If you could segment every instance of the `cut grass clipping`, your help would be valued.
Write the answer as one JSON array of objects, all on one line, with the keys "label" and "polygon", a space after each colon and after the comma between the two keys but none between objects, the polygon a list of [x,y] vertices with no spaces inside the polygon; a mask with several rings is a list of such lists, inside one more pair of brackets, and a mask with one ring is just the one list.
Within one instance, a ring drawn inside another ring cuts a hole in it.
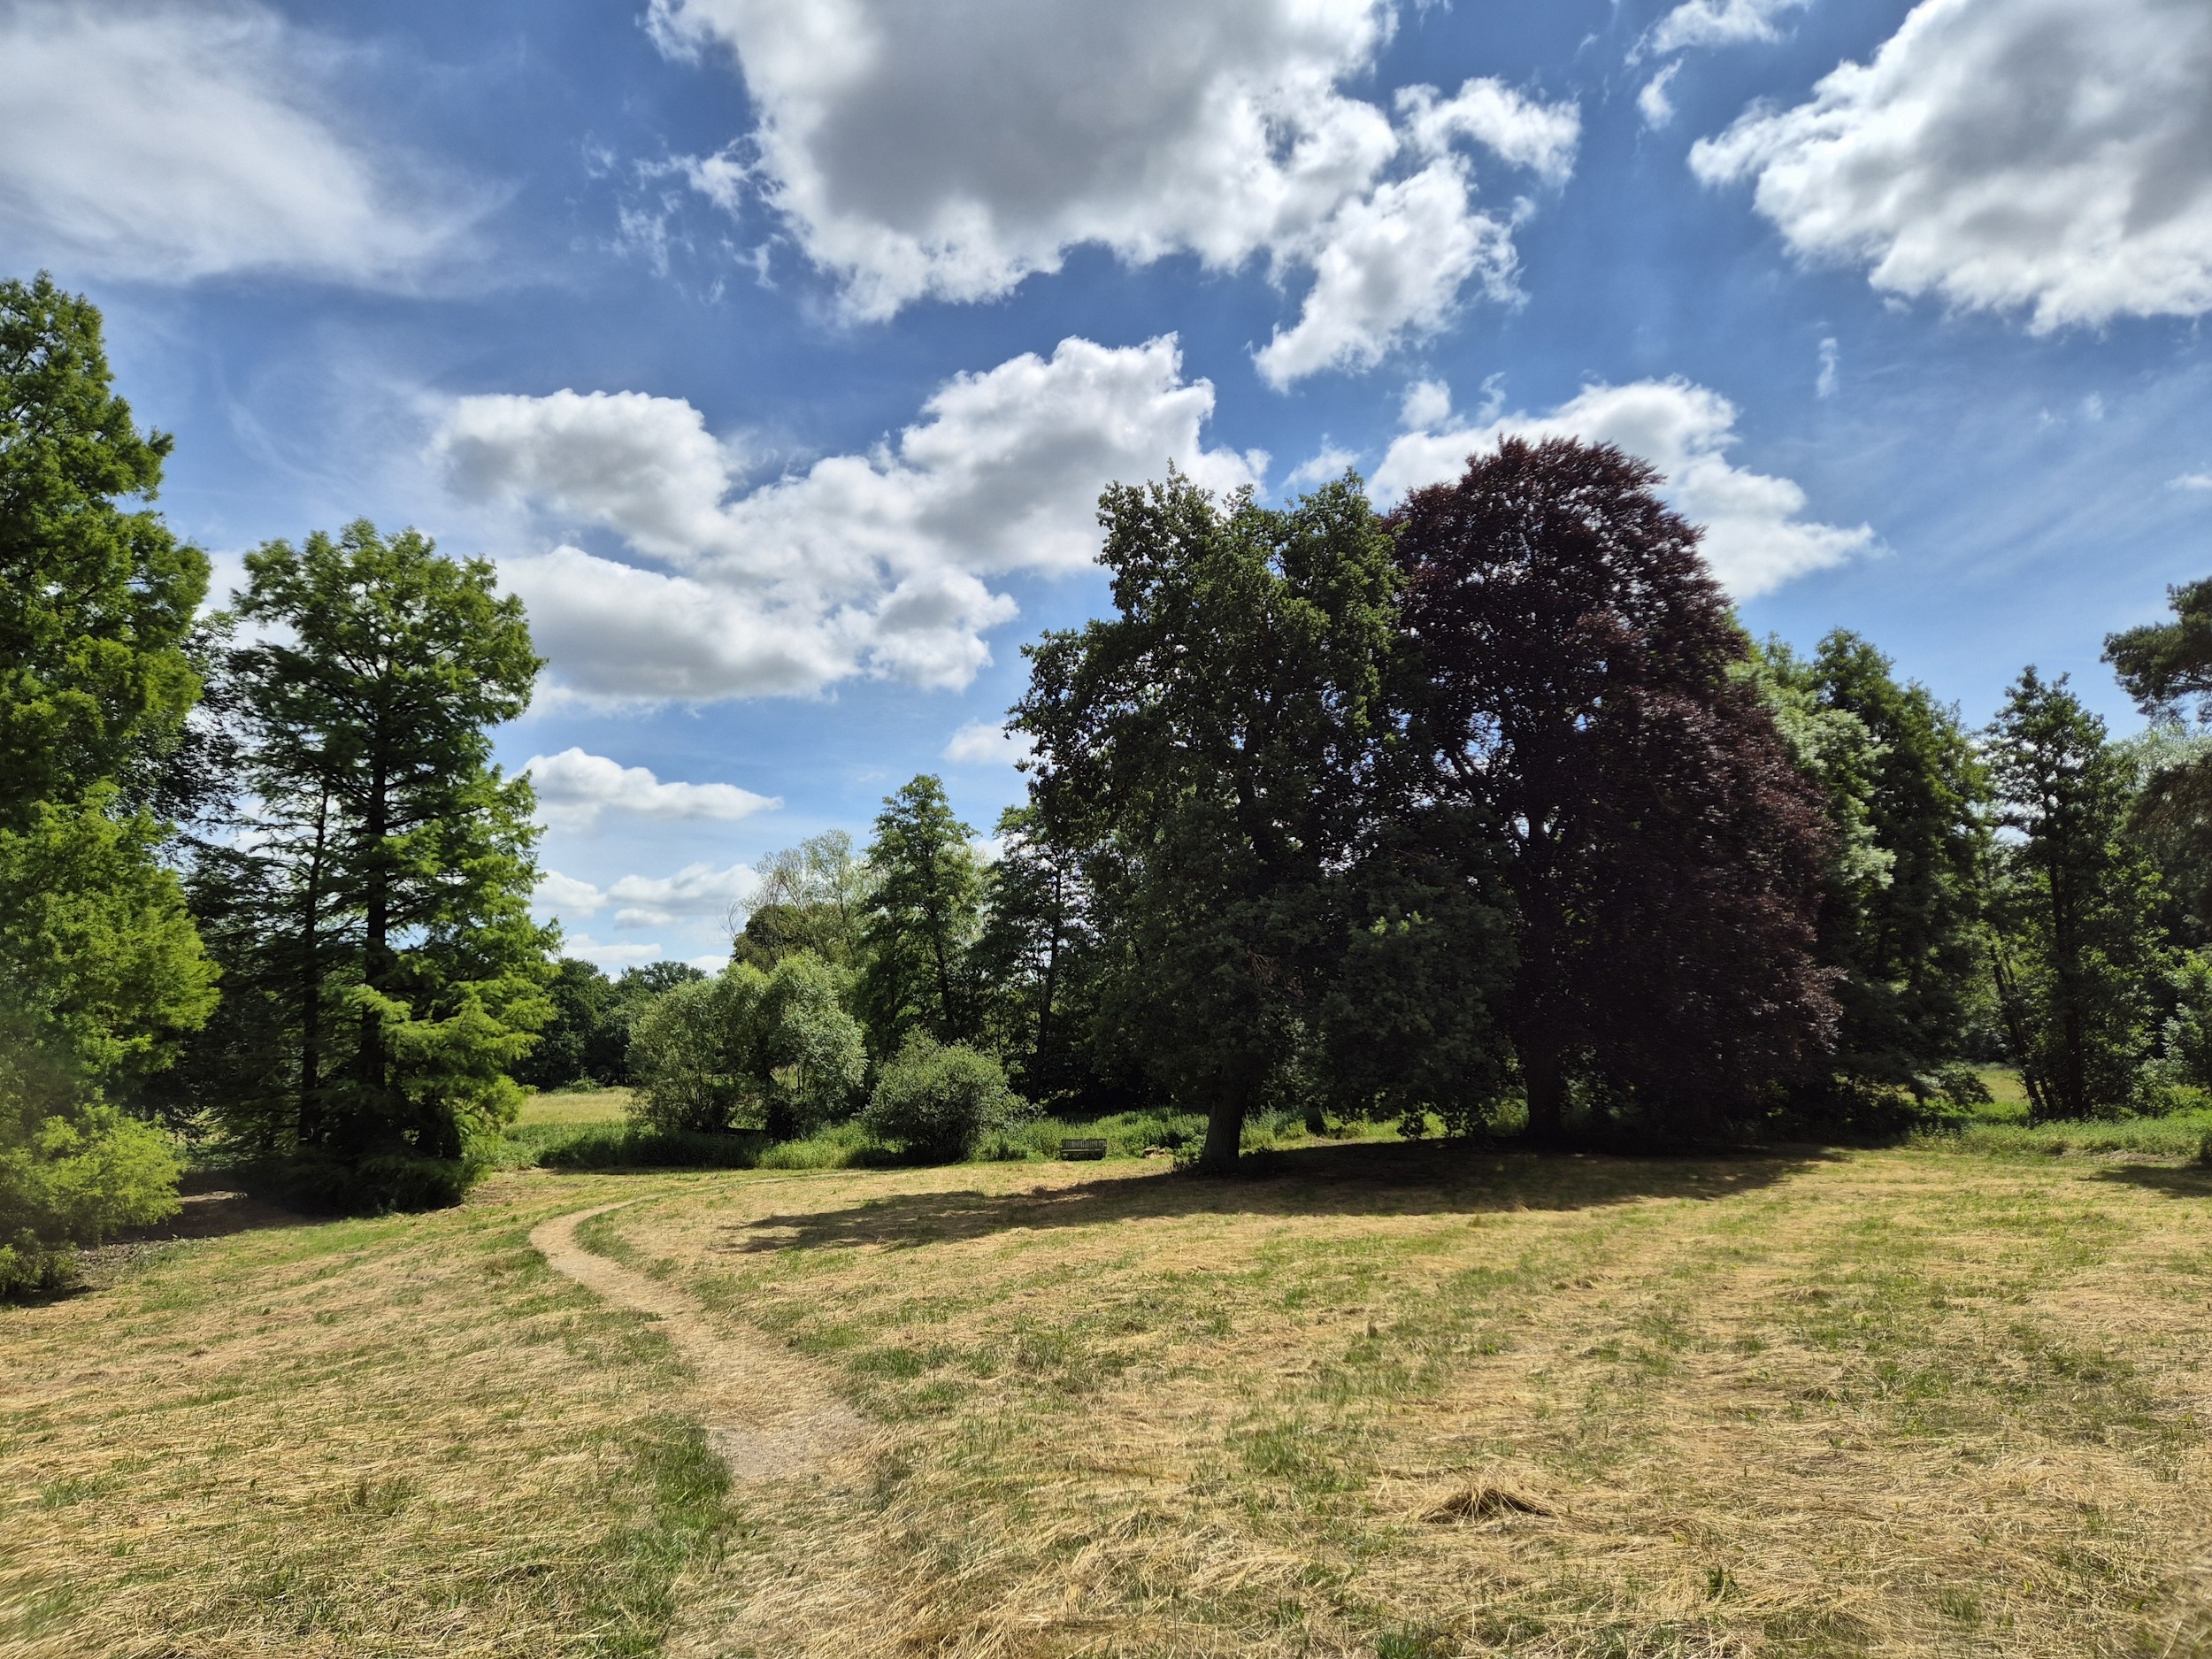
[{"label": "cut grass clipping", "polygon": [[[1150,1164],[497,1177],[466,1208],[423,1217],[272,1229],[159,1248],[84,1296],[0,1315],[0,1651],[46,1655],[2212,1655],[2212,1169],[2147,1153],[1994,1156],[1950,1144],[1869,1152],[1640,1161],[1368,1144],[1278,1151],[1265,1179],[1206,1183]],[[725,1486],[687,1413],[690,1382],[651,1327],[549,1276],[521,1241],[538,1219],[623,1197],[639,1200],[583,1227],[587,1245],[681,1286],[729,1339],[784,1344],[872,1420],[872,1449],[831,1473]]]}]

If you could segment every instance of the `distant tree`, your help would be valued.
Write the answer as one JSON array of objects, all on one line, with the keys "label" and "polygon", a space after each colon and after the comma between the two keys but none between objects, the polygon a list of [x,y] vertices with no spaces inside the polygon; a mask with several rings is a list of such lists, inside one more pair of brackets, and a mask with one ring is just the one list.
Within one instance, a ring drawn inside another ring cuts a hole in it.
[{"label": "distant tree", "polygon": [[2130,767],[2107,739],[2105,725],[2067,689],[2064,677],[2046,682],[2032,666],[2017,680],[1987,735],[1988,759],[2003,826],[2015,837],[2001,847],[1992,961],[2009,1043],[2038,1118],[2089,1117],[2124,1110],[2137,1100],[2153,1037],[2153,991],[2169,968],[2154,920],[2158,895],[2155,873],[2126,834],[2131,804]]},{"label": "distant tree", "polygon": [[594,964],[566,957],[557,963],[547,992],[551,1015],[538,1033],[535,1047],[514,1071],[517,1080],[534,1088],[550,1089],[586,1079],[607,1085],[622,1080],[593,1068],[602,1046],[599,1037],[614,1012],[614,986]]},{"label": "distant tree", "polygon": [[980,929],[984,869],[971,844],[974,832],[953,814],[939,778],[920,775],[886,799],[867,856],[869,895],[861,935],[865,955],[856,995],[872,1044],[879,1056],[895,1052],[910,1031],[920,1028],[941,1042],[960,1041],[974,1035],[978,1011],[966,959]]},{"label": "distant tree", "polygon": [[1422,726],[1439,799],[1464,804],[1503,844],[1518,959],[1509,1020],[1534,1137],[1557,1137],[1575,1092],[1691,1131],[1759,1106],[1777,1080],[1831,1042],[1837,1008],[1815,951],[1819,885],[1830,855],[1820,797],[1801,773],[1745,670],[1749,647],[1698,553],[1699,533],[1657,498],[1654,469],[1608,445],[1509,439],[1454,483],[1415,492],[1391,520],[1406,581],[1405,620],[1433,687]]},{"label": "distant tree", "polygon": [[833,966],[851,970],[860,964],[872,879],[867,865],[854,856],[850,837],[833,829],[769,856],[759,864],[760,887],[741,912],[733,912],[734,958],[766,971],[785,955],[804,949]]},{"label": "distant tree", "polygon": [[283,1033],[282,1109],[263,1090],[242,1091],[232,1129],[278,1151],[312,1150],[350,1160],[385,1153],[451,1159],[511,1113],[517,1094],[506,1073],[521,1064],[550,1009],[543,995],[554,933],[530,922],[527,900],[535,878],[531,787],[491,764],[489,728],[524,711],[539,667],[518,600],[499,597],[489,564],[446,558],[413,530],[388,539],[361,520],[334,539],[318,532],[301,549],[274,541],[247,556],[249,583],[235,614],[266,631],[228,659],[245,729],[244,776],[254,803],[254,834],[201,867],[200,885],[208,910],[237,917],[231,972]]},{"label": "distant tree", "polygon": [[2212,579],[2168,589],[2174,620],[2108,634],[2103,656],[2151,724],[2151,730],[2128,746],[2139,786],[2131,811],[2131,833],[2160,872],[2171,933],[2194,949],[2212,948]]},{"label": "distant tree", "polygon": [[719,1133],[734,1128],[757,1129],[778,1140],[803,1135],[850,1111],[865,1073],[864,1044],[858,1023],[846,1010],[844,974],[808,952],[786,956],[767,972],[738,962],[715,978],[684,981],[662,993],[640,1014],[633,1034],[632,1065],[640,1088],[633,1110],[640,1120],[660,1128]]},{"label": "distant tree", "polygon": [[1056,833],[1083,850],[1102,935],[1101,1016],[1164,1092],[1209,1118],[1201,1168],[1223,1173],[1235,1167],[1244,1119],[1310,1051],[1317,1010],[1340,965],[1354,923],[1340,871],[1363,832],[1366,777],[1387,723],[1386,693],[1394,645],[1390,548],[1355,480],[1328,486],[1286,511],[1263,510],[1243,495],[1222,504],[1179,473],[1162,485],[1110,488],[1101,500],[1116,616],[1029,647],[1033,672],[1015,723],[1037,743],[1036,802]]},{"label": "distant tree", "polygon": [[1041,1102],[1095,1095],[1100,1086],[1090,1051],[1088,1025],[1094,1010],[1099,942],[1080,852],[1050,834],[1037,808],[1025,805],[1006,809],[995,826],[1000,856],[986,869],[982,927],[971,956],[972,977],[983,1004],[979,1023],[1012,1068],[1024,1094]]},{"label": "distant tree", "polygon": [[1987,777],[1957,716],[1919,685],[1899,684],[1887,660],[1863,638],[1841,630],[1828,634],[1810,659],[1800,659],[1778,641],[1770,641],[1758,658],[1781,727],[1802,766],[1825,791],[1833,833],[1819,930],[1818,959],[1840,973],[1836,990],[1842,1012],[1833,1065],[1847,1077],[1924,1091],[1941,1067],[1966,1052],[1984,965],[1979,931],[1988,869]]},{"label": "distant tree", "polygon": [[72,1246],[174,1210],[177,1164],[161,1135],[116,1110],[207,1016],[215,1001],[212,973],[162,850],[170,828],[157,816],[165,758],[178,749],[201,686],[188,651],[195,611],[206,591],[208,563],[200,550],[179,542],[150,505],[172,440],[138,429],[127,403],[112,393],[97,309],[40,279],[0,283],[0,1295],[53,1279]]}]

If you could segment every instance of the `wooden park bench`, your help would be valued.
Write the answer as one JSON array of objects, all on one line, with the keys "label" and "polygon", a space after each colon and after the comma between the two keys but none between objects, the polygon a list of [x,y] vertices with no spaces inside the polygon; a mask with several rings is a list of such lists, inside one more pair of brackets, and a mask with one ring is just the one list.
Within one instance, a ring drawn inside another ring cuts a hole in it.
[{"label": "wooden park bench", "polygon": [[1065,1138],[1059,1144],[1059,1156],[1064,1160],[1102,1160],[1108,1154],[1108,1141],[1103,1138]]}]

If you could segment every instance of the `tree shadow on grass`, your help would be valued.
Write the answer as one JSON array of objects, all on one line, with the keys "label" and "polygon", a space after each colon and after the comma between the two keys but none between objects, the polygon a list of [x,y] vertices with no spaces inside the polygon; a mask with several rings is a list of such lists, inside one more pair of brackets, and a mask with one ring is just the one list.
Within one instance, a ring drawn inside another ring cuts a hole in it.
[{"label": "tree shadow on grass", "polygon": [[1247,1155],[1247,1171],[1233,1179],[1210,1179],[1167,1170],[998,1194],[968,1190],[893,1195],[840,1210],[769,1216],[733,1228],[715,1249],[741,1254],[869,1246],[899,1248],[978,1238],[1013,1229],[1043,1229],[1187,1217],[1467,1215],[1517,1210],[1579,1210],[1656,1198],[1713,1200],[1767,1187],[1833,1156],[1819,1148],[1794,1148],[1670,1158],[1532,1153],[1478,1146],[1400,1143],[1316,1148]]},{"label": "tree shadow on grass", "polygon": [[2093,1178],[2101,1181],[2125,1184],[2181,1198],[2212,1199],[2212,1165],[2195,1164],[2180,1166],[2148,1164],[2116,1165],[2099,1170]]}]

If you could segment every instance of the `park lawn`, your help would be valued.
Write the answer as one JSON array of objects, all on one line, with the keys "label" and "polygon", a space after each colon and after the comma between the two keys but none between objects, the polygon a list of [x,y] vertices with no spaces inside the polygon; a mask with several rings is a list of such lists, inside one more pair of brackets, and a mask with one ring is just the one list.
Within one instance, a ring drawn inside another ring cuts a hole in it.
[{"label": "park lawn", "polygon": [[[1952,1146],[1671,1160],[1555,1157],[1385,1143],[1277,1151],[1255,1179],[1209,1184],[1149,1163],[498,1178],[463,1209],[421,1218],[272,1229],[162,1248],[86,1296],[0,1314],[0,1650],[35,1655],[601,1653],[887,1655],[2212,1655],[2212,1170],[2170,1157],[1976,1152]],[[539,1266],[523,1240],[536,1219],[622,1196],[641,1200],[587,1225],[588,1243],[689,1288],[722,1327],[809,1354],[877,1426],[865,1451],[827,1473],[723,1490],[683,1416],[682,1374],[646,1321],[602,1309]]]},{"label": "park lawn", "polygon": [[518,1126],[529,1127],[542,1125],[576,1126],[626,1123],[633,1091],[624,1087],[601,1089],[533,1093],[526,1096],[518,1119]]}]

